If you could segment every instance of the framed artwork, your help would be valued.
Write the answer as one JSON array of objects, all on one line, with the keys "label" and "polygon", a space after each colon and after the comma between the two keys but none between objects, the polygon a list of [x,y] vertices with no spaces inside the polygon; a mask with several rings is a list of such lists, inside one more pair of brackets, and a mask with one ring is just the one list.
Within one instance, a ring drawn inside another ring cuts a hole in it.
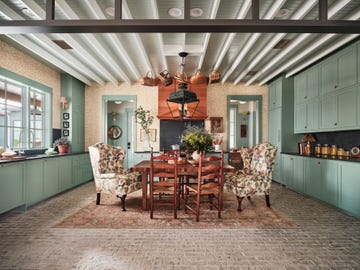
[{"label": "framed artwork", "polygon": [[[150,141],[155,142],[156,142],[156,129],[149,129],[150,133],[149,132],[150,140]],[[144,129],[141,129],[140,132],[140,141],[143,142],[146,140],[146,134]]]},{"label": "framed artwork", "polygon": [[69,136],[69,130],[65,129],[63,131],[63,136],[65,137]]},{"label": "framed artwork", "polygon": [[244,138],[245,137],[247,137],[247,125],[240,125],[240,136]]},{"label": "framed artwork", "polygon": [[68,113],[63,113],[63,119],[65,120],[69,120],[70,118],[70,114]]},{"label": "framed artwork", "polygon": [[210,129],[211,133],[223,133],[223,117],[210,117]]},{"label": "framed artwork", "polygon": [[63,128],[69,128],[69,121],[64,121],[63,124]]}]

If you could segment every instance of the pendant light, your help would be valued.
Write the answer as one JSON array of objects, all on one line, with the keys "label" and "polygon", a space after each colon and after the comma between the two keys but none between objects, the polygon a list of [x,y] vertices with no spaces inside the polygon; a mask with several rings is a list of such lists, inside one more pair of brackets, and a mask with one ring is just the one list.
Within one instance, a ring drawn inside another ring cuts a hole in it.
[{"label": "pendant light", "polygon": [[[183,80],[175,85],[174,91],[170,93],[169,97],[167,100],[167,104],[173,118],[192,118],[196,110],[199,103],[199,99],[197,97],[196,93],[188,89],[188,82]],[[179,55],[182,59],[182,62],[180,66],[180,73],[178,77],[182,78],[186,78],[186,74],[184,73],[185,57],[189,54],[185,52],[180,52]],[[179,115],[174,115],[170,107],[169,103],[174,103],[179,104]],[[190,109],[189,111],[189,106],[186,105],[190,103],[196,103],[194,108],[191,113]]]}]

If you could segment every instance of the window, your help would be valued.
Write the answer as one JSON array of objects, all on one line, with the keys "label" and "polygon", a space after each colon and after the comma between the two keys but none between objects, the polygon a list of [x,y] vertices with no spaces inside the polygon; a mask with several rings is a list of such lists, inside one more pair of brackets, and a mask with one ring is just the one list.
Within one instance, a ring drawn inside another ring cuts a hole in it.
[{"label": "window", "polygon": [[[0,75],[0,146],[2,146],[16,150],[37,149],[49,147],[51,140],[51,116],[50,109],[51,93],[40,89],[41,87],[34,87],[33,85],[24,83],[20,80],[16,80]],[[31,80],[23,79],[26,81],[31,82]],[[18,79],[22,76],[16,75]],[[34,82],[35,86],[38,83]]]}]

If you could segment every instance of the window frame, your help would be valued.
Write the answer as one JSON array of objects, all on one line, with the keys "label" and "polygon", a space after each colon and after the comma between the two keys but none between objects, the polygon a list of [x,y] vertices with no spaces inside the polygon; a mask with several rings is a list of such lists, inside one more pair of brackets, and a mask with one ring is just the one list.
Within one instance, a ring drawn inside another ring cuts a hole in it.
[{"label": "window frame", "polygon": [[[8,70],[0,67],[0,80],[6,83],[10,83],[23,88],[21,101],[22,107],[22,121],[21,128],[24,132],[25,136],[27,137],[25,146],[18,144],[17,147],[6,145],[3,147],[10,147],[16,150],[31,150],[47,148],[51,146],[53,138],[52,137],[52,111],[53,89],[38,82]],[[30,93],[43,95],[43,105],[41,109],[43,118],[42,125],[40,129],[31,126],[31,121],[34,121],[34,116],[31,114]],[[34,142],[36,135],[30,140],[31,132],[36,130],[40,130],[43,135],[43,143],[41,146],[37,146]],[[7,134],[10,127],[10,132],[14,132],[14,126],[8,123],[3,125],[6,129]],[[5,137],[5,143],[8,144],[8,139]]]}]

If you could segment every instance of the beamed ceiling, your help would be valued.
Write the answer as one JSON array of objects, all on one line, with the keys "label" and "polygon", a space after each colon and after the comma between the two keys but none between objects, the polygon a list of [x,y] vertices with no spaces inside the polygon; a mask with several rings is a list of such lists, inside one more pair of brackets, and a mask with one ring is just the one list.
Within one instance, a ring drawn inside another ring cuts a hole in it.
[{"label": "beamed ceiling", "polygon": [[283,73],[290,77],[350,42],[358,38],[360,31],[360,0],[121,0],[0,0],[0,37],[7,42],[14,44],[44,62],[75,77],[86,84],[111,82],[116,85],[123,83],[133,84],[150,71],[157,76],[163,69],[173,74],[180,70],[181,60],[177,53],[184,51],[189,53],[185,62],[185,72],[190,78],[199,68],[207,75],[214,69],[222,73],[222,82],[253,84],[263,85]]}]

